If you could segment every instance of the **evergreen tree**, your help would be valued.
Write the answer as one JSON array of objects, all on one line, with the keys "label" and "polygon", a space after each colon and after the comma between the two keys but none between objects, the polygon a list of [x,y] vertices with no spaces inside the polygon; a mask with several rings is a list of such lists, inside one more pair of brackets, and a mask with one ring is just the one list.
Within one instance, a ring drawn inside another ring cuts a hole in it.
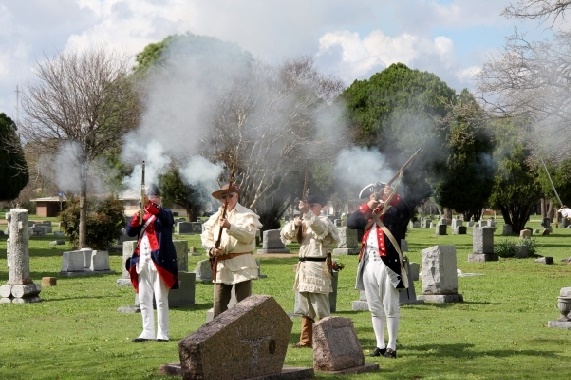
[{"label": "evergreen tree", "polygon": [[27,164],[17,131],[17,127],[10,117],[3,113],[0,113],[0,182],[3,184],[0,187],[0,201],[8,201],[17,198],[20,192],[28,184],[28,168]]}]

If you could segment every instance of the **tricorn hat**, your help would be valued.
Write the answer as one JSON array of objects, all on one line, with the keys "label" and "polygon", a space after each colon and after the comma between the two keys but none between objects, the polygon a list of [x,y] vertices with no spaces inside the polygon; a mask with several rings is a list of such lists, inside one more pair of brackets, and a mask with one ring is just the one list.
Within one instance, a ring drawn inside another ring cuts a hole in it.
[{"label": "tricorn hat", "polygon": [[369,197],[372,193],[376,193],[382,190],[386,185],[386,184],[382,182],[378,182],[376,183],[372,183],[363,188],[359,194],[359,199],[364,199],[369,198]]},{"label": "tricorn hat", "polygon": [[160,196],[160,192],[158,186],[155,184],[151,184],[146,187],[146,191],[145,191],[147,196]]},{"label": "tricorn hat", "polygon": [[322,207],[327,205],[327,202],[325,198],[321,196],[317,195],[309,195],[307,199],[307,203],[310,204],[318,204],[322,206]]},{"label": "tricorn hat", "polygon": [[221,188],[217,190],[212,193],[212,196],[217,199],[221,199],[221,195],[228,193],[235,193],[239,194],[239,189],[234,183],[230,189],[229,188],[229,184],[224,184]]}]

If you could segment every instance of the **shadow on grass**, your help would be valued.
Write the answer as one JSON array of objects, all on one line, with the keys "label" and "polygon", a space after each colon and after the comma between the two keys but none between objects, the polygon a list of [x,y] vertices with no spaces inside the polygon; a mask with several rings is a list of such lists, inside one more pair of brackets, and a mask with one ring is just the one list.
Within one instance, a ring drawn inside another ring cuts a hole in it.
[{"label": "shadow on grass", "polygon": [[497,358],[502,358],[511,357],[517,355],[534,356],[557,357],[558,353],[554,351],[547,351],[543,350],[539,352],[536,350],[516,350],[512,349],[481,351],[474,351],[470,349],[476,345],[468,343],[455,343],[453,344],[440,344],[400,345],[400,348],[410,351],[417,351],[424,356],[426,356],[460,358],[465,358],[484,355]]}]

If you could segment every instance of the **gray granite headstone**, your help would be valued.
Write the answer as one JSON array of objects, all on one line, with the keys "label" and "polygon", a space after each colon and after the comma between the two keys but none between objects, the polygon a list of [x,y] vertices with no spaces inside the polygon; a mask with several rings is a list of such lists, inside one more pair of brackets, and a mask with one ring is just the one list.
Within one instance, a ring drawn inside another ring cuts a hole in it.
[{"label": "gray granite headstone", "polygon": [[195,267],[196,279],[197,282],[204,283],[212,283],[213,280],[211,263],[210,260],[200,260],[202,261],[198,261]]},{"label": "gray granite headstone", "polygon": [[422,294],[420,298],[425,302],[440,303],[445,303],[462,302],[462,297],[458,292],[458,281],[457,262],[456,247],[452,246],[441,245],[422,249],[422,272],[421,276],[422,282]]},{"label": "gray granite headstone", "polygon": [[90,260],[89,269],[92,271],[106,271],[110,270],[109,260],[109,256],[108,251],[98,250],[93,250],[90,255]]},{"label": "gray granite headstone", "polygon": [[262,248],[257,249],[257,253],[290,253],[290,249],[286,247],[282,242],[280,236],[280,229],[274,229],[270,230],[267,230],[263,232]]},{"label": "gray granite headstone", "polygon": [[358,254],[360,250],[360,246],[359,241],[357,235],[357,230],[344,227],[338,227],[337,230],[339,237],[339,242],[336,248],[332,249],[332,255],[354,255]]},{"label": "gray granite headstone", "polygon": [[78,250],[73,251],[69,251],[63,252],[62,263],[62,267],[61,272],[73,272],[84,271],[85,256],[84,251]]},{"label": "gray granite headstone", "polygon": [[178,222],[176,225],[176,233],[179,234],[189,234],[193,233],[193,224],[190,222]]},{"label": "gray granite headstone", "polygon": [[292,322],[288,315],[272,297],[265,295],[253,295],[244,300],[200,327],[195,332],[179,341],[178,346],[182,379],[187,380],[193,379],[214,380],[246,379],[281,373],[283,368],[292,326]]},{"label": "gray granite headstone", "polygon": [[498,256],[494,252],[494,234],[495,228],[491,227],[476,227],[473,231],[473,253],[468,256],[468,261],[471,262],[498,261]]},{"label": "gray granite headstone", "polygon": [[[342,373],[341,371],[365,367],[365,359],[363,351],[352,322],[350,319],[339,317],[327,317],[314,324],[313,329],[313,366],[315,370]],[[371,364],[368,370],[373,371],[379,368],[378,364]]]}]

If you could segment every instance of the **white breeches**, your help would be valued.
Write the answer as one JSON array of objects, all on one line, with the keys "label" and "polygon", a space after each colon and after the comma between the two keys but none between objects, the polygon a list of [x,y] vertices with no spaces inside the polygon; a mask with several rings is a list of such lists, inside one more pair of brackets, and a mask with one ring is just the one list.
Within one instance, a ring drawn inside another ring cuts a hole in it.
[{"label": "white breeches", "polygon": [[[143,330],[139,338],[150,339],[160,339],[169,340],[169,314],[168,297],[169,289],[160,278],[153,261],[148,261],[140,267],[139,280],[139,297],[142,320]],[[155,299],[157,308],[158,330],[155,335],[154,313],[153,306],[153,299]]]},{"label": "white breeches", "polygon": [[363,277],[366,298],[370,312],[374,316],[383,317],[385,316],[398,318],[400,313],[399,298],[399,292],[391,283],[385,264],[379,259],[372,261],[370,257],[366,262]]}]

